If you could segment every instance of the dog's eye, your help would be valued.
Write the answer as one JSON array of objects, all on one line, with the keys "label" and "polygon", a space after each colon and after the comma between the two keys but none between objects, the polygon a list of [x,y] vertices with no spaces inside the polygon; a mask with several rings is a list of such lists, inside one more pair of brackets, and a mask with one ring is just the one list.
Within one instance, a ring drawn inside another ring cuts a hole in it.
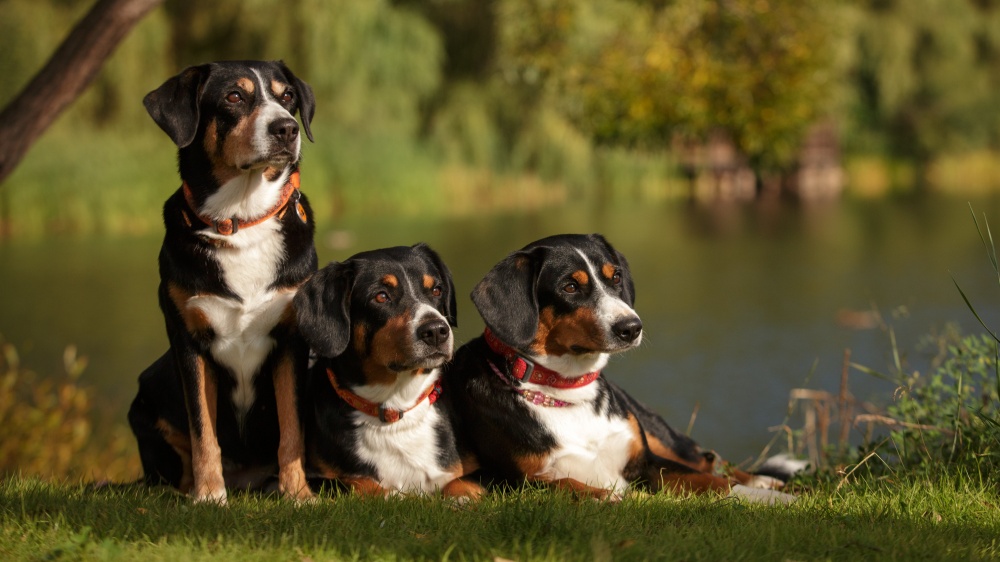
[{"label": "dog's eye", "polygon": [[622,276],[620,272],[617,271],[613,274],[612,279],[612,283],[615,285],[620,285],[622,281]]},{"label": "dog's eye", "polygon": [[567,293],[576,293],[579,289],[579,285],[575,282],[570,282],[563,287],[563,291]]},{"label": "dog's eye", "polygon": [[290,90],[288,90],[283,93],[280,98],[281,101],[287,103],[291,102],[294,98],[294,93]]},{"label": "dog's eye", "polygon": [[442,295],[443,291],[441,286],[437,284],[432,290],[432,295],[435,297],[439,297]]},{"label": "dog's eye", "polygon": [[386,291],[380,291],[373,297],[373,301],[377,303],[382,304],[390,301],[391,299],[389,295]]},{"label": "dog's eye", "polygon": [[239,92],[233,91],[226,96],[226,100],[230,103],[234,104],[239,103],[243,101],[243,97]]}]

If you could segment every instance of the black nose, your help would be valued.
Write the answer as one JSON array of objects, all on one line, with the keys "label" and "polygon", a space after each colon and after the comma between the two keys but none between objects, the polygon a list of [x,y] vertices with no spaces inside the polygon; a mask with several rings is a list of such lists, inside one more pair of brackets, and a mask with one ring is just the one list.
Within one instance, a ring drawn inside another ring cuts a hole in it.
[{"label": "black nose", "polygon": [[281,118],[269,124],[268,131],[277,141],[288,144],[294,141],[298,137],[299,127],[297,121],[292,118]]},{"label": "black nose", "polygon": [[626,342],[631,342],[638,338],[642,330],[642,323],[638,317],[630,317],[617,322],[612,326],[612,330],[615,336]]},{"label": "black nose", "polygon": [[429,345],[436,347],[446,342],[450,335],[450,329],[448,325],[444,320],[436,319],[421,324],[417,329],[417,336],[419,340],[424,342]]}]

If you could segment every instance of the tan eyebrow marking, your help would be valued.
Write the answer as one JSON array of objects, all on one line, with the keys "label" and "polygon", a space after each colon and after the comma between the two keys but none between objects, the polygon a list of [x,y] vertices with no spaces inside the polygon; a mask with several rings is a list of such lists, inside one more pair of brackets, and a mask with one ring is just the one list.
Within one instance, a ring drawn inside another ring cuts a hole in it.
[{"label": "tan eyebrow marking", "polygon": [[589,282],[589,277],[587,273],[583,270],[579,270],[574,272],[571,276],[575,281],[581,285],[585,285]]},{"label": "tan eyebrow marking", "polygon": [[274,79],[273,78],[270,84],[271,90],[275,97],[279,97],[283,94],[287,87],[287,84]]},{"label": "tan eyebrow marking", "polygon": [[601,272],[606,278],[611,279],[613,278],[615,273],[616,273],[616,269],[614,265],[609,263],[607,263],[602,266]]},{"label": "tan eyebrow marking", "polygon": [[243,89],[249,93],[253,93],[255,90],[255,86],[254,82],[250,79],[246,77],[241,77],[236,82],[239,87]]},{"label": "tan eyebrow marking", "polygon": [[387,274],[382,278],[382,282],[387,285],[394,288],[398,286],[399,284],[398,278],[392,274]]},{"label": "tan eyebrow marking", "polygon": [[429,275],[425,274],[423,277],[423,285],[425,289],[432,289],[435,285],[435,281],[433,277]]}]

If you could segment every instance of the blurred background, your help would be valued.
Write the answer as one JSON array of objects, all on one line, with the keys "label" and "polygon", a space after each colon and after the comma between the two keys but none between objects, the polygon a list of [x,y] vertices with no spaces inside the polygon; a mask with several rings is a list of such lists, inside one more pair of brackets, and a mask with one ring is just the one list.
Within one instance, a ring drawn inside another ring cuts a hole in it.
[{"label": "blurred background", "polygon": [[[0,470],[63,476],[130,478],[138,474],[137,456],[123,419],[140,371],[167,347],[156,295],[161,203],[178,187],[175,147],[144,112],[141,97],[186,66],[219,59],[281,59],[316,92],[315,143],[303,147],[302,182],[316,214],[321,263],[382,246],[429,242],[451,266],[460,295],[459,342],[476,337],[483,327],[466,295],[493,263],[532,240],[558,232],[602,232],[630,259],[646,334],[642,349],[614,359],[606,373],[697,439],[737,463],[752,458],[772,439],[800,427],[801,407],[788,416],[790,392],[799,387],[838,391],[849,349],[852,362],[883,372],[902,362],[919,371],[955,333],[982,331],[955,288],[955,279],[990,324],[998,290],[969,208],[982,220],[1000,216],[1000,0],[512,0],[220,0],[202,3],[168,0],[131,31],[85,94],[46,133],[0,189],[0,377]],[[14,98],[92,3],[73,0],[0,0],[0,105]],[[851,395],[875,405],[891,402],[895,385],[848,365]]]}]

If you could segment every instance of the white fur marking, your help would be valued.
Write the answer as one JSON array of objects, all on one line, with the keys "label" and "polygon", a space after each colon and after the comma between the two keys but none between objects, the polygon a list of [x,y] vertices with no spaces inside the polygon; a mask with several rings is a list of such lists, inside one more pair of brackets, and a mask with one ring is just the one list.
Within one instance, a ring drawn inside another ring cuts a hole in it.
[{"label": "white fur marking", "polygon": [[386,385],[373,385],[352,388],[353,392],[373,402],[384,402],[388,408],[403,410],[413,407],[396,423],[384,423],[374,417],[358,412],[354,412],[354,420],[358,425],[358,439],[354,452],[364,461],[376,467],[380,484],[383,488],[395,492],[432,493],[438,491],[453,479],[453,475],[439,465],[436,427],[441,421],[439,412],[426,400],[413,408],[417,398],[439,379],[440,371],[436,369],[426,375],[401,374],[396,385],[387,389]]},{"label": "white fur marking", "polygon": [[216,335],[211,347],[213,358],[229,369],[236,380],[232,398],[241,422],[255,398],[253,379],[275,344],[269,333],[279,321],[294,295],[294,291],[274,291],[269,288],[284,257],[285,251],[279,223],[273,219],[252,228],[238,231],[235,235],[223,237],[228,245],[217,248],[215,255],[227,286],[241,298],[243,302],[218,295],[196,295],[188,301],[187,306],[200,309],[206,316]]}]

